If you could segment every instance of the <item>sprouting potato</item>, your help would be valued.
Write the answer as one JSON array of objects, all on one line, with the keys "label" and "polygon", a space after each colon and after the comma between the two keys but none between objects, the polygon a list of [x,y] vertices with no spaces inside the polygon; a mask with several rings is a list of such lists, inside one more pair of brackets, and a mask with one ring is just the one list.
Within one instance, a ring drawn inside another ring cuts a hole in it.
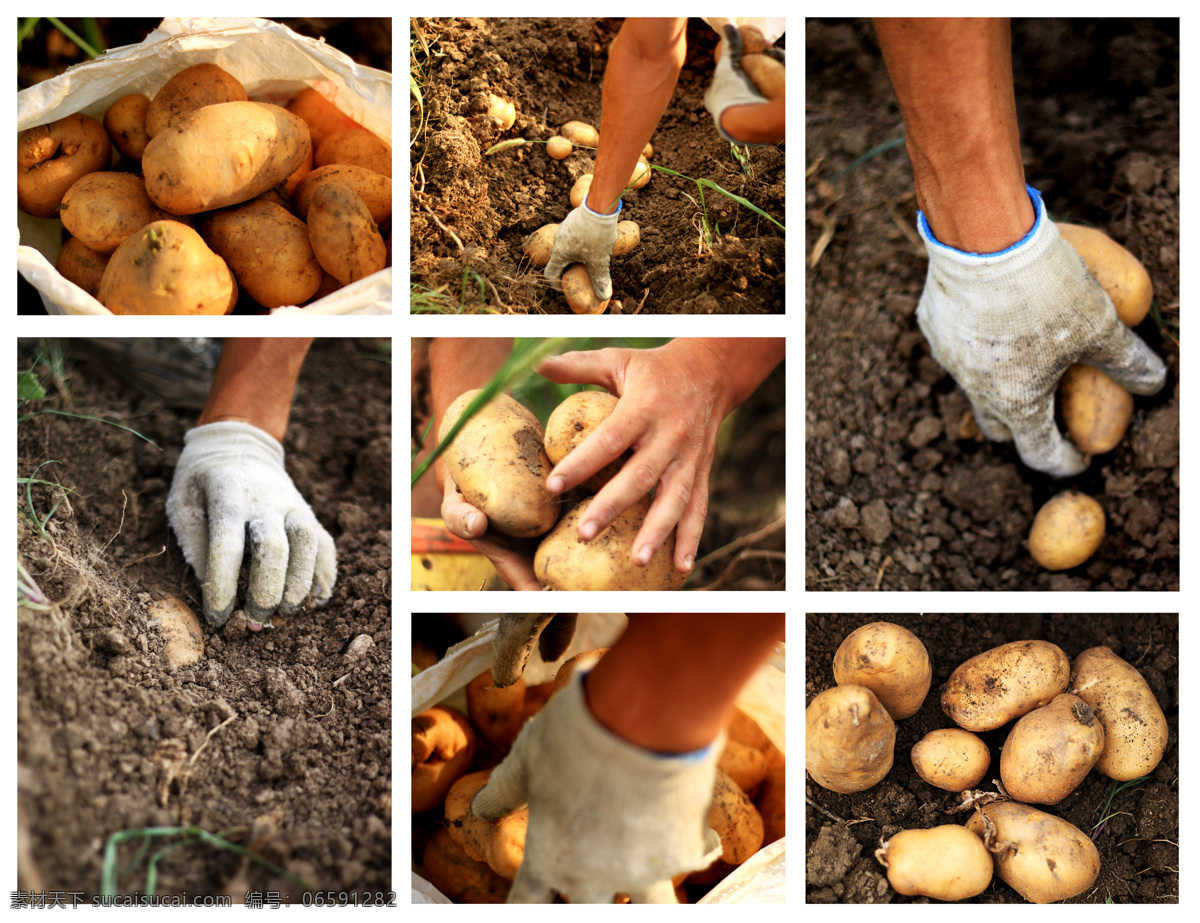
[{"label": "sprouting potato", "polygon": [[1046,641],[1034,640],[1014,642],[997,647],[969,659],[954,671],[943,690],[941,701],[944,713],[960,727],[976,732],[992,730],[1052,701],[1055,696],[1065,691],[1070,678],[1070,663],[1061,649]]},{"label": "sprouting potato", "polygon": [[914,767],[920,777],[929,784],[947,791],[960,792],[973,788],[982,781],[990,765],[990,752],[986,744],[976,735],[960,728],[933,730],[912,747],[910,756]]},{"label": "sprouting potato", "polygon": [[1036,562],[1045,569],[1055,571],[1068,569],[1084,563],[1099,547],[1105,535],[1105,517],[1103,509],[1096,500],[1077,491],[1067,490],[1053,497],[1038,512],[1031,527],[1029,537],[1029,550]]},{"label": "sprouting potato", "polygon": [[1083,700],[1071,694],[1060,694],[1050,703],[1027,714],[1017,721],[1003,746],[1000,764],[1002,782],[1009,795],[1020,802],[1036,804],[1057,804],[1076,788],[1099,759],[1105,744],[1105,730],[1093,709]]},{"label": "sprouting potato", "polygon": [[859,627],[844,639],[834,656],[833,673],[837,684],[859,684],[872,690],[894,720],[908,718],[919,710],[931,685],[932,669],[926,648],[915,634],[899,625],[880,621]]},{"label": "sprouting potato", "polygon": [[840,685],[820,693],[806,709],[806,771],[819,785],[837,793],[850,793],[866,790],[881,781],[891,768],[894,756],[895,723],[871,689],[858,685]]},{"label": "sprouting potato", "polygon": [[903,895],[919,895],[946,901],[964,900],[982,893],[992,881],[993,861],[981,838],[962,826],[951,824],[932,828],[903,830],[884,842],[875,857],[888,869],[888,880],[894,890]]}]

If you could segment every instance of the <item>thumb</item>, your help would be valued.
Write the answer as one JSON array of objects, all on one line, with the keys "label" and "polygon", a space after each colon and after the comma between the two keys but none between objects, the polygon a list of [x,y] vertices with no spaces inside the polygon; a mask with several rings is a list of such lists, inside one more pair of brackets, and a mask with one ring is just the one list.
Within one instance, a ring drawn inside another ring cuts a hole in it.
[{"label": "thumb", "polygon": [[608,256],[593,259],[587,264],[595,295],[599,301],[606,301],[610,299],[612,294],[612,287]]},{"label": "thumb", "polygon": [[552,283],[557,290],[560,287],[558,283],[564,271],[568,264],[568,260],[564,257],[557,250],[552,252],[550,259],[543,271],[544,277]]},{"label": "thumb", "polygon": [[1059,431],[1054,419],[1052,394],[1038,399],[1028,414],[1022,420],[1008,420],[1016,448],[1023,462],[1031,468],[1056,477],[1065,477],[1079,474],[1087,468],[1090,459],[1079,452]]},{"label": "thumb", "polygon": [[522,808],[528,803],[527,778],[519,753],[512,753],[493,771],[486,785],[475,793],[471,803],[471,813],[478,817],[489,820],[495,820],[513,813]]},{"label": "thumb", "polygon": [[551,381],[562,384],[589,384],[598,385],[615,394],[621,355],[624,351],[616,349],[605,349],[570,352],[544,359],[536,369],[537,373]]}]

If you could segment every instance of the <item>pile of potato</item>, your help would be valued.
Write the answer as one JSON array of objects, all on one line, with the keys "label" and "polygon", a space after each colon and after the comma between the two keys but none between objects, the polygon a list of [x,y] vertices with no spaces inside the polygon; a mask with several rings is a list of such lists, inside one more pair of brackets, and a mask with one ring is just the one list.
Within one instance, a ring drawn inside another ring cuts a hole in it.
[{"label": "pile of potato", "polygon": [[[913,747],[910,758],[919,777],[934,787],[963,794],[963,808],[975,810],[965,828],[955,824],[900,832],[882,844],[876,858],[888,868],[889,883],[900,893],[954,901],[980,894],[990,883],[993,872],[1032,903],[1065,900],[1090,888],[1099,873],[1099,855],[1093,842],[1073,824],[1030,805],[1055,805],[1068,796],[1092,769],[1123,782],[1149,774],[1161,760],[1169,737],[1165,716],[1141,673],[1104,646],[1082,651],[1072,664],[1060,648],[1043,640],[1013,642],[981,653],[956,668],[941,691],[941,710],[957,726],[931,732]],[[859,792],[879,783],[892,767],[895,742],[894,718],[909,717],[919,709],[931,684],[931,664],[925,647],[911,631],[885,621],[859,627],[844,640],[834,658],[835,687],[819,694],[806,710],[806,770],[816,783],[837,793]],[[989,748],[976,734],[1001,728],[1012,722],[1000,759],[1001,794],[969,791],[983,780],[992,760]]]},{"label": "pile of potato", "polygon": [[[486,783],[493,768],[504,758],[523,725],[565,684],[576,667],[591,667],[608,649],[604,648],[576,655],[563,663],[554,681],[528,687],[523,679],[506,688],[497,687],[487,670],[466,686],[468,716],[446,705],[435,706],[412,719],[412,810],[414,817],[413,857],[419,857],[424,877],[456,903],[503,903],[523,858],[529,811],[523,810],[495,821],[482,820],[470,813],[470,800]],[[708,823],[719,835],[724,852],[709,868],[675,880],[677,898],[683,903],[695,898],[761,849],[785,835],[785,757],[752,719],[736,708],[727,729],[728,739],[720,760]]]},{"label": "pile of potato", "polygon": [[[266,309],[309,302],[382,269],[390,263],[391,149],[386,142],[357,124],[311,88],[298,93],[287,108],[250,100],[240,81],[217,65],[204,63],[179,71],[152,98],[136,93],[114,102],[101,123],[81,113],[24,131],[18,137],[18,206],[33,217],[60,218],[69,236],[56,263],[59,272],[116,314],[228,314],[245,294],[244,309]],[[114,168],[112,147],[122,155]]]}]

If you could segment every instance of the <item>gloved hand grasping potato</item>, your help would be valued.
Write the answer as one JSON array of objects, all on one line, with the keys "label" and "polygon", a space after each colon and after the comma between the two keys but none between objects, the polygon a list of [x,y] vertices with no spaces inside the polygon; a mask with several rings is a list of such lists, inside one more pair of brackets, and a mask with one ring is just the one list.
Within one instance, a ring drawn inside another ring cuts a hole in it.
[{"label": "gloved hand grasping potato", "polygon": [[719,55],[711,84],[705,94],[705,106],[713,117],[716,128],[726,140],[736,143],[743,143],[726,131],[722,124],[722,117],[726,109],[736,106],[761,104],[768,102],[741,66],[744,47],[741,35],[736,25],[726,24],[723,28],[724,41]]},{"label": "gloved hand grasping potato", "polygon": [[617,223],[622,204],[619,200],[612,214],[602,214],[589,208],[585,202],[568,214],[555,233],[551,256],[543,272],[547,280],[558,281],[569,264],[578,262],[585,265],[592,280],[594,292],[599,302],[611,298],[612,290],[609,262],[617,236]]}]

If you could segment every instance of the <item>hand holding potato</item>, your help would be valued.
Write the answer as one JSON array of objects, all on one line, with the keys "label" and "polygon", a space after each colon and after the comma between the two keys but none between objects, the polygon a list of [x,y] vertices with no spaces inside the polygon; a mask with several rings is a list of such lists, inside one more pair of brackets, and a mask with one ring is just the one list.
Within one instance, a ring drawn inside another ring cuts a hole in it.
[{"label": "hand holding potato", "polygon": [[513,590],[541,591],[542,587],[533,572],[533,557],[537,547],[537,539],[523,539],[511,538],[489,528],[489,521],[485,513],[466,501],[450,476],[446,475],[443,484],[444,493],[440,514],[449,532],[472,543],[476,549],[490,560],[499,575]]},{"label": "hand holding potato", "polygon": [[552,253],[544,271],[545,277],[553,282],[558,281],[569,265],[579,262],[585,265],[591,278],[597,301],[606,302],[612,295],[609,259],[617,238],[617,227],[620,204],[612,214],[601,214],[590,209],[585,202],[568,214],[555,233]]}]

